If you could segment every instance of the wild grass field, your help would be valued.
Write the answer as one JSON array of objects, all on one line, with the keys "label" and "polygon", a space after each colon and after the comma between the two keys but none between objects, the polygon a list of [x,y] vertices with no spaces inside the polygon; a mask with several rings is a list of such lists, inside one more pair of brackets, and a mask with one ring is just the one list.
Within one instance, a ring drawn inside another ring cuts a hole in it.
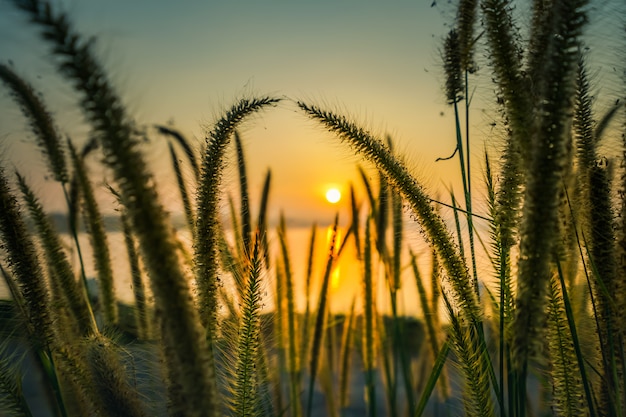
[{"label": "wild grass field", "polygon": [[[592,2],[583,0],[535,0],[529,9],[529,30],[521,31],[515,0],[461,0],[441,48],[445,98],[455,115],[456,151],[463,187],[462,194],[437,199],[429,195],[387,137],[378,137],[347,117],[306,101],[268,96],[244,97],[228,107],[206,133],[206,142],[198,149],[174,128],[160,125],[152,129],[167,138],[190,244],[180,237],[159,198],[160,190],[145,156],[144,128],[136,123],[94,49],[94,40],[75,30],[71,18],[53,3],[37,0],[11,0],[49,48],[49,58],[73,89],[91,131],[87,142],[77,144],[62,133],[35,81],[15,63],[0,62],[1,85],[22,111],[51,176],[65,194],[67,233],[60,232],[21,168],[3,159],[0,171],[0,267],[12,298],[0,304],[0,414],[8,416],[401,416],[626,416],[626,317],[626,109],[626,81],[599,89],[586,37]],[[309,250],[303,296],[295,293],[293,254],[284,217],[276,226],[267,223],[271,175],[266,176],[260,201],[250,201],[245,153],[237,128],[255,113],[272,111],[278,104],[291,107],[317,123],[379,173],[375,182],[362,170],[362,183],[351,186],[351,216],[345,228],[337,218],[330,229],[319,277],[313,277],[314,250],[325,231],[312,224]],[[493,80],[493,101],[502,133],[496,150],[486,149],[481,169],[471,166],[469,110],[474,99],[473,76],[480,71]],[[133,291],[131,305],[117,299],[109,234],[95,195],[103,191],[115,196]],[[348,312],[331,310],[329,291],[335,265],[349,255],[358,266],[360,289]],[[421,270],[414,252],[407,249],[407,211],[429,246],[430,270]],[[238,198],[225,199],[221,186],[227,161],[236,162]],[[418,292],[421,315],[403,315],[398,301],[409,286]],[[102,163],[112,181],[102,191],[89,174],[94,165]],[[95,272],[98,294],[88,291],[87,263]],[[624,72],[626,36],[623,25],[618,59]],[[596,109],[596,91],[610,96],[610,105]],[[382,314],[376,294],[382,287],[390,312]],[[615,156],[605,154],[607,141],[620,152]],[[478,268],[484,250],[491,267]],[[297,308],[297,297],[305,297],[304,309]],[[486,210],[474,211],[480,197]],[[78,236],[87,233],[89,250]],[[70,262],[70,253],[78,255],[79,263]]]}]

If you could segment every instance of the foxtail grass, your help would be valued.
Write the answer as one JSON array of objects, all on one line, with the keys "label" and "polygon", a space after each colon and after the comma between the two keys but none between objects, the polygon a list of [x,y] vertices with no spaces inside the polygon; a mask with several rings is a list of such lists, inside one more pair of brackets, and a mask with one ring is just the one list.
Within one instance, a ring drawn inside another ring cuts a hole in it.
[{"label": "foxtail grass", "polygon": [[195,235],[195,215],[185,179],[176,151],[170,142],[168,145],[172,162],[172,166],[175,174],[183,208],[187,225],[193,240]]},{"label": "foxtail grass", "polygon": [[491,393],[489,381],[489,375],[485,365],[485,361],[482,357],[482,349],[477,345],[476,337],[471,334],[477,330],[468,323],[464,323],[464,319],[455,312],[445,293],[442,293],[445,306],[450,319],[450,342],[454,345],[456,353],[458,357],[458,365],[463,368],[465,392],[463,399],[466,416],[493,416],[495,412],[493,400]]},{"label": "foxtail grass", "polygon": [[[624,285],[618,278],[613,215],[611,200],[611,174],[608,168],[597,162],[598,156],[597,150],[601,137],[597,136],[596,124],[593,118],[593,105],[585,61],[582,56],[578,58],[577,75],[577,90],[575,102],[574,133],[576,149],[576,157],[580,181],[580,197],[586,204],[582,205],[584,232],[590,239],[590,261],[594,267],[593,289],[596,302],[596,312],[598,321],[598,333],[601,350],[602,387],[600,399],[600,413],[607,413],[611,403],[615,403],[617,408],[621,408],[619,394],[621,382],[615,375],[622,372],[619,368],[623,366],[619,357],[616,353],[620,342],[617,330],[621,315],[611,304],[611,298],[619,294]],[[603,119],[603,124],[607,124],[614,113],[611,109]],[[601,128],[600,133],[605,129]]]},{"label": "foxtail grass", "polygon": [[0,200],[2,216],[0,216],[0,230],[4,248],[7,252],[8,265],[16,282],[25,305],[27,314],[26,318],[33,337],[32,341],[37,349],[47,350],[53,342],[55,335],[53,327],[54,318],[49,308],[49,298],[45,275],[38,258],[34,243],[31,238],[24,220],[20,211],[18,201],[11,190],[3,169],[0,169]]},{"label": "foxtail grass", "polygon": [[110,340],[100,335],[95,335],[88,338],[85,342],[85,357],[92,377],[91,382],[97,392],[98,403],[104,415],[113,416],[141,417],[147,415],[139,398],[138,393],[131,385],[128,377],[123,370],[118,354]]},{"label": "foxtail grass", "polygon": [[192,146],[182,133],[172,128],[161,125],[154,125],[155,129],[161,134],[174,139],[174,140],[183,150],[186,157],[192,168],[196,182],[199,180],[200,171],[200,167],[198,163],[196,152]]},{"label": "foxtail grass", "polygon": [[135,134],[135,124],[126,112],[125,107],[110,83],[105,72],[93,53],[93,44],[76,32],[65,14],[57,12],[48,2],[35,0],[29,1],[15,0],[14,4],[26,14],[41,30],[42,37],[49,45],[54,55],[58,57],[56,63],[59,70],[72,84],[81,97],[81,107],[103,149],[106,163],[112,171],[133,226],[141,245],[146,267],[149,272],[157,306],[161,310],[166,334],[165,341],[174,345],[168,352],[173,355],[168,365],[179,368],[180,383],[190,415],[213,415],[217,410],[214,378],[209,368],[209,353],[197,319],[197,313],[191,301],[187,280],[177,257],[173,238],[166,222],[166,214],[159,203],[155,185],[144,160],[138,149],[139,139]]},{"label": "foxtail grass", "polygon": [[350,373],[352,365],[353,351],[354,345],[356,316],[355,312],[356,298],[353,298],[349,311],[343,324],[343,331],[341,341],[340,361],[339,382],[339,393],[338,398],[339,406],[341,409],[346,408],[349,404],[349,397],[350,393],[349,389],[350,381]]},{"label": "foxtail grass", "polygon": [[33,132],[38,145],[46,158],[50,172],[52,173],[55,180],[63,184],[69,182],[69,175],[67,170],[64,150],[52,117],[40,97],[35,91],[32,86],[22,79],[12,68],[5,64],[0,64],[0,78],[10,90],[12,95],[22,110],[25,116],[29,121],[29,125]]},{"label": "foxtail grass", "polygon": [[194,242],[194,254],[195,274],[199,295],[200,318],[206,330],[206,340],[211,347],[217,327],[215,315],[217,306],[216,290],[218,266],[217,262],[219,235],[218,209],[221,175],[224,164],[223,159],[227,145],[237,126],[248,116],[279,101],[280,100],[268,97],[250,99],[242,99],[228,110],[218,121],[208,135],[206,148],[202,159],[200,180],[197,195],[196,238]]},{"label": "foxtail grass", "polygon": [[525,414],[525,387],[528,360],[539,353],[537,341],[541,340],[542,326],[545,317],[551,258],[545,255],[553,252],[557,234],[558,206],[562,175],[566,166],[571,162],[567,160],[566,142],[568,138],[575,87],[575,79],[579,42],[586,19],[583,1],[555,1],[551,5],[549,30],[557,32],[558,36],[552,36],[543,53],[541,79],[534,80],[540,104],[538,116],[532,124],[531,149],[528,160],[528,176],[524,195],[523,220],[521,225],[520,258],[518,265],[518,276],[515,317],[513,323],[513,351],[514,365],[520,372],[520,391],[519,414]]},{"label": "foxtail grass", "polygon": [[[17,366],[21,361],[20,359],[6,358],[3,357],[0,361],[0,410],[6,413],[7,417],[34,417],[24,395],[22,387],[21,375]],[[1,346],[0,351],[4,348]]]},{"label": "foxtail grass", "polygon": [[47,262],[51,268],[53,279],[58,279],[63,296],[72,314],[72,325],[81,336],[89,336],[98,333],[97,325],[90,305],[87,299],[86,289],[77,281],[70,263],[64,250],[58,234],[44,211],[42,204],[21,175],[16,173],[19,186],[25,203],[29,210],[31,217],[37,229],[38,235],[42,243]]},{"label": "foxtail grass", "polygon": [[563,298],[561,295],[560,286],[556,278],[552,278],[549,291],[548,320],[548,349],[550,353],[551,363],[550,375],[553,388],[553,408],[560,415],[574,416],[581,415],[587,415],[590,408],[585,407],[583,392],[583,382],[580,377],[581,373],[579,368],[572,337],[569,331]]},{"label": "foxtail grass", "polygon": [[368,220],[365,226],[365,230],[363,250],[363,277],[362,281],[363,285],[362,289],[363,303],[363,339],[362,343],[363,349],[363,363],[365,386],[365,391],[366,405],[368,412],[368,416],[372,417],[376,416],[377,405],[376,402],[376,383],[375,379],[376,371],[376,348],[374,306],[373,264],[372,255],[372,242],[370,221]]},{"label": "foxtail grass", "polygon": [[292,417],[297,417],[301,415],[300,389],[300,363],[298,349],[298,341],[296,325],[296,319],[294,285],[294,281],[287,239],[287,229],[284,216],[281,215],[278,231],[278,235],[281,251],[282,260],[281,264],[284,269],[284,275],[287,322],[288,358],[288,364],[291,413]]},{"label": "foxtail grass", "polygon": [[328,296],[329,297],[328,291],[332,272],[335,263],[338,223],[338,214],[333,223],[325,269],[319,294],[312,341],[309,368],[310,375],[308,385],[307,406],[306,417],[312,417],[313,395],[319,366],[320,354],[323,343],[327,313]]},{"label": "foxtail grass", "polygon": [[235,374],[233,402],[232,407],[236,416],[256,416],[261,415],[259,388],[264,382],[260,377],[257,366],[261,340],[260,335],[261,285],[261,277],[263,269],[260,248],[260,237],[257,233],[250,256],[250,266],[246,282],[246,290],[242,301],[240,326],[239,333]]},{"label": "foxtail grass", "polygon": [[139,255],[137,251],[136,244],[128,218],[126,213],[122,212],[120,218],[124,240],[130,268],[131,279],[136,310],[135,311],[135,318],[139,337],[143,339],[150,339],[152,335],[152,321],[149,312],[147,296],[140,264]]},{"label": "foxtail grass", "polygon": [[[411,265],[416,282],[420,303],[427,332],[427,336],[434,363],[439,356],[440,350],[439,334],[441,333],[437,319],[436,321],[437,314],[436,310],[432,310],[433,306],[429,303],[422,277],[417,264],[417,258],[411,251]],[[443,398],[448,397],[448,385],[445,371],[443,371],[439,378],[439,386]],[[434,298],[435,291],[433,291],[432,298]],[[438,309],[438,305],[435,307]]]},{"label": "foxtail grass", "polygon": [[97,276],[99,287],[99,295],[102,308],[104,323],[110,326],[118,324],[117,300],[116,300],[112,266],[108,241],[101,213],[95,198],[94,191],[83,159],[77,153],[71,141],[68,140],[68,147],[75,175],[79,186],[81,190],[80,195],[82,196],[83,208],[87,234],[89,235],[93,251],[94,265]]},{"label": "foxtail grass", "polygon": [[404,165],[393,156],[385,145],[370,134],[342,117],[314,106],[299,102],[298,104],[305,113],[322,124],[329,130],[337,134],[341,140],[347,142],[357,153],[361,153],[381,170],[404,197],[427,234],[428,238],[435,248],[442,262],[454,291],[455,302],[462,307],[462,312],[472,323],[476,324],[480,322],[482,313],[471,284],[471,279],[465,261],[461,258],[455,245],[441,218],[433,209],[427,196],[421,187]]}]

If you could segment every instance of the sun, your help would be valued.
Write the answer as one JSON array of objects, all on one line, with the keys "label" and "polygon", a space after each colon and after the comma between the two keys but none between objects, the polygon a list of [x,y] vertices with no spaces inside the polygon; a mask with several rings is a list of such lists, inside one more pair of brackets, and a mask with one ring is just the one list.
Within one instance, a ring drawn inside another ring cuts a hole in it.
[{"label": "sun", "polygon": [[340,201],[341,197],[341,193],[340,192],[337,188],[329,188],[326,193],[326,197],[327,201],[333,204],[334,204]]}]

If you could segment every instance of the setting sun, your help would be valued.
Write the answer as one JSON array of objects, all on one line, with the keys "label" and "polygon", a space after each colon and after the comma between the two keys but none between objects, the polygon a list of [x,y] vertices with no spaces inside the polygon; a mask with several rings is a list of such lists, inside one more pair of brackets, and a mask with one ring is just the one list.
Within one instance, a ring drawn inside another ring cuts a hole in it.
[{"label": "setting sun", "polygon": [[341,197],[341,195],[340,191],[336,188],[330,188],[326,193],[326,197],[327,201],[333,204],[334,204],[340,201]]}]

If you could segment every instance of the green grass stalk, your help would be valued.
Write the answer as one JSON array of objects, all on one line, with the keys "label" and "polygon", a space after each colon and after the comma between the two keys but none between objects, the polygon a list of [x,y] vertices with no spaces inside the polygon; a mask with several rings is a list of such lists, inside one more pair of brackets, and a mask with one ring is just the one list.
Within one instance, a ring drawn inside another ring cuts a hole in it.
[{"label": "green grass stalk", "polygon": [[260,203],[257,223],[257,227],[261,236],[261,240],[262,250],[265,266],[268,270],[270,268],[269,257],[269,247],[267,235],[267,214],[271,181],[271,171],[268,170],[264,180]]},{"label": "green grass stalk", "polygon": [[116,300],[112,266],[108,241],[101,212],[96,201],[93,188],[83,159],[77,153],[72,143],[68,139],[68,147],[75,175],[80,186],[87,234],[89,235],[93,251],[94,265],[98,280],[99,286],[99,295],[103,312],[103,317],[105,325],[116,325],[118,321],[117,301]]},{"label": "green grass stalk", "polygon": [[285,286],[285,292],[287,303],[287,329],[288,351],[288,364],[291,413],[292,417],[297,417],[301,416],[300,390],[300,367],[298,349],[298,342],[296,326],[296,317],[294,297],[294,282],[287,240],[287,230],[284,217],[282,214],[278,232],[278,236],[281,249],[282,260],[282,264],[284,268]]},{"label": "green grass stalk", "polygon": [[240,210],[242,243],[246,257],[249,257],[251,248],[252,229],[250,209],[248,186],[245,158],[241,139],[239,133],[235,130],[234,136],[236,147],[239,177],[240,195]]},{"label": "green grass stalk", "polygon": [[140,338],[146,340],[151,338],[152,333],[151,328],[151,324],[145,287],[139,261],[139,255],[137,251],[135,242],[129,220],[126,213],[122,211],[120,220],[122,225],[122,230],[130,268],[132,286],[135,303],[135,316],[138,334]]},{"label": "green grass stalk", "polygon": [[257,233],[252,250],[246,290],[243,301],[237,350],[237,361],[235,373],[236,377],[234,388],[233,410],[238,417],[256,416],[260,415],[260,401],[257,388],[264,381],[260,381],[257,369],[260,340],[261,279],[262,263],[260,252],[260,237]]},{"label": "green grass stalk", "polygon": [[339,407],[343,409],[349,406],[349,397],[350,371],[352,363],[354,340],[354,331],[356,319],[355,311],[356,299],[353,298],[350,309],[344,323],[341,343],[340,358],[339,385]]},{"label": "green grass stalk", "polygon": [[178,187],[180,194],[186,221],[188,229],[191,233],[192,239],[195,239],[195,214],[191,203],[189,194],[183,173],[180,164],[177,153],[171,143],[168,143],[172,165],[176,178]]},{"label": "green grass stalk", "polygon": [[363,275],[363,327],[363,365],[365,381],[365,395],[367,408],[369,417],[376,416],[377,405],[376,404],[376,383],[375,379],[376,365],[375,361],[376,353],[375,349],[376,345],[375,340],[375,327],[373,286],[372,255],[371,234],[370,219],[366,221],[363,251],[363,262],[364,266]]},{"label": "green grass stalk", "polygon": [[301,364],[305,362],[310,347],[309,345],[311,333],[310,325],[311,315],[311,302],[310,298],[311,290],[311,283],[313,275],[313,270],[317,229],[316,223],[313,223],[310,234],[305,275],[305,310],[302,329]]},{"label": "green grass stalk", "polygon": [[438,379],[442,374],[450,349],[450,342],[446,341],[443,345],[436,358],[434,364],[419,401],[416,407],[414,417],[421,417],[425,410],[429,399],[437,384]]},{"label": "green grass stalk", "polygon": [[335,259],[336,244],[338,224],[338,216],[336,216],[333,224],[325,270],[319,294],[317,310],[311,349],[309,369],[310,376],[309,381],[307,401],[307,410],[306,417],[312,417],[313,396],[315,384],[319,366],[321,350],[324,336],[324,329],[326,321],[328,297],[328,290]]},{"label": "green grass stalk", "polygon": [[193,148],[190,144],[188,140],[178,131],[174,129],[164,126],[160,125],[156,125],[154,126],[160,134],[173,138],[183,149],[188,161],[192,168],[196,182],[196,184],[199,180],[200,172],[200,166],[199,166],[196,153]]},{"label": "green grass stalk", "polygon": [[[426,327],[430,349],[432,354],[433,362],[434,363],[439,355],[440,351],[438,331],[439,324],[435,318],[437,313],[431,309],[432,307],[428,300],[424,284],[423,283],[421,274],[417,265],[417,258],[411,251],[410,255],[411,259],[411,265],[416,282],[420,304],[422,308],[423,316]],[[439,378],[440,390],[443,398],[447,398],[448,386],[445,372],[442,369],[442,374]]]}]

